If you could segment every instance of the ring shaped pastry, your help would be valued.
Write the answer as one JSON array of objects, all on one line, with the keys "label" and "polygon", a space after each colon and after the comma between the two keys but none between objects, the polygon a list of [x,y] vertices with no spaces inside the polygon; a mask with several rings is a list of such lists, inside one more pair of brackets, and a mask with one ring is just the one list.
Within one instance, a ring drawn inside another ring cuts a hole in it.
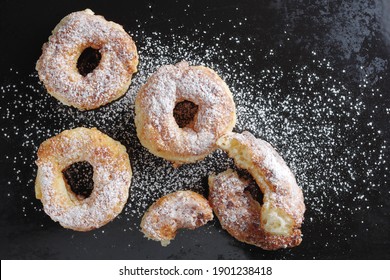
[{"label": "ring shaped pastry", "polygon": [[[96,129],[77,128],[71,130],[67,130],[43,142],[39,147],[37,163],[38,169],[35,187],[36,197],[42,201],[45,212],[55,221],[60,223],[63,227],[79,231],[86,231],[101,227],[116,217],[122,210],[128,198],[132,173],[128,155],[124,146]],[[72,164],[81,161],[86,161],[92,165],[94,187],[89,197],[82,199],[74,194],[65,180],[62,171],[66,169]]]},{"label": "ring shaped pastry", "polygon": [[293,247],[301,244],[301,226],[305,209],[303,194],[297,184],[294,176],[282,158],[270,144],[260,139],[256,139],[249,131],[241,134],[231,133],[226,134],[217,141],[217,145],[228,153],[234,160],[237,166],[248,171],[253,177],[263,194],[263,202],[261,206],[245,189],[249,184],[231,170],[209,177],[209,200],[222,226],[233,236],[240,241],[255,245],[267,250],[275,250],[280,248]]},{"label": "ring shaped pastry", "polygon": [[156,241],[160,241],[163,246],[167,246],[176,235],[176,231],[181,228],[194,229],[203,225],[213,219],[212,209],[207,200],[199,194],[192,191],[178,191],[162,197],[152,204],[144,215],[141,222],[141,230],[145,235],[147,237]]},{"label": "ring shaped pastry", "polygon": [[[155,155],[173,162],[175,166],[185,163],[191,163],[203,158],[216,149],[216,140],[225,133],[231,131],[236,121],[236,110],[232,95],[224,81],[211,69],[201,66],[189,66],[187,62],[182,62],[175,65],[168,65],[160,67],[147,81],[145,85],[140,89],[135,102],[135,121],[138,137],[142,145]],[[176,105],[183,101],[189,101],[198,106],[198,110],[190,127],[179,128],[173,115],[173,111]]]},{"label": "ring shaped pastry", "polygon": [[[91,10],[87,10],[72,13],[62,19],[52,32],[47,43],[43,44],[42,54],[36,65],[39,77],[50,94],[66,105],[75,107],[81,110],[89,110],[97,108],[121,97],[127,90],[131,82],[132,74],[137,71],[138,59],[136,47],[132,39],[121,26],[113,22],[107,21],[101,16],[96,16]],[[84,77],[79,72],[77,68],[77,62],[83,51],[89,47],[99,50],[101,58],[98,66]]]}]

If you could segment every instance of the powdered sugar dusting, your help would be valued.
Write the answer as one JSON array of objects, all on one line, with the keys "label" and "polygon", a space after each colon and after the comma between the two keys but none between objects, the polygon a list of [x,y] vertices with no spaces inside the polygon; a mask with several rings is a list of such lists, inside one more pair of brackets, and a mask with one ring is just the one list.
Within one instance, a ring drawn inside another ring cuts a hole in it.
[{"label": "powdered sugar dusting", "polygon": [[[276,213],[272,213],[264,209],[267,205],[266,201],[260,208],[260,204],[252,198],[251,194],[245,190],[249,183],[240,179],[237,173],[230,169],[229,170],[209,178],[210,188],[209,200],[223,228],[227,230],[230,234],[240,241],[258,246],[267,250],[273,250],[290,247],[295,247],[301,243],[301,233],[299,229],[290,227],[293,225],[288,225],[289,228],[283,229],[283,235],[280,231],[276,235],[274,231],[268,231],[269,227],[265,221],[271,221]],[[276,230],[277,227],[284,227],[283,223],[275,223],[272,230]]]},{"label": "powdered sugar dusting", "polygon": [[[221,79],[208,69],[197,67],[190,67],[185,61],[174,65],[161,66],[148,80],[146,85],[141,89],[136,101],[136,114],[137,132],[146,147],[155,153],[161,152],[168,152],[184,160],[182,162],[188,161],[189,157],[205,155],[214,149],[216,140],[225,132],[229,130],[235,121],[235,106],[231,94]],[[176,103],[185,100],[190,101],[200,106],[193,128],[179,128],[173,116],[173,111]]]},{"label": "powdered sugar dusting", "polygon": [[251,204],[252,197],[248,194],[244,192],[245,188],[250,184],[242,180],[235,176],[231,169],[229,170],[212,177],[213,183],[213,187],[210,191],[209,199],[221,223],[222,227],[228,231],[252,234],[253,233],[247,233],[251,226],[254,229],[260,229],[260,207],[256,208],[251,208]]},{"label": "powdered sugar dusting", "polygon": [[205,224],[213,218],[212,210],[207,200],[196,193],[189,191],[178,191],[165,196],[156,201],[148,210],[143,217],[141,225],[142,230],[146,237],[160,241],[164,241],[172,239],[175,235],[177,229],[184,228],[194,229]]},{"label": "powdered sugar dusting", "polygon": [[[379,174],[388,174],[388,163],[385,154],[388,149],[388,143],[375,122],[369,121],[370,117],[378,113],[376,108],[368,109],[363,99],[370,96],[374,98],[381,96],[381,90],[371,84],[367,77],[360,82],[358,89],[351,88],[347,74],[326,58],[310,50],[305,54],[308,60],[304,63],[285,56],[282,48],[258,49],[259,38],[232,36],[216,32],[209,44],[200,40],[196,42],[183,35],[164,35],[158,32],[148,33],[141,28],[132,34],[139,47],[141,62],[129,90],[123,98],[97,110],[84,112],[64,106],[48,95],[35,74],[24,75],[11,68],[9,74],[13,82],[4,81],[0,88],[0,121],[4,124],[0,128],[0,133],[4,142],[17,148],[2,155],[1,159],[9,166],[6,171],[14,175],[5,184],[7,196],[20,202],[20,212],[29,219],[38,215],[42,208],[41,203],[35,199],[33,189],[36,170],[34,160],[39,144],[46,139],[66,129],[82,126],[98,128],[126,146],[133,168],[132,192],[125,209],[120,216],[127,222],[123,230],[139,229],[139,219],[153,202],[164,195],[178,190],[191,189],[201,193],[207,193],[207,176],[227,169],[232,163],[223,152],[218,150],[200,162],[175,169],[169,163],[150,154],[140,144],[136,135],[134,123],[134,99],[140,87],[158,66],[186,60],[193,65],[205,65],[215,70],[225,80],[232,92],[237,108],[237,120],[236,131],[249,130],[257,137],[267,140],[278,150],[296,176],[299,185],[303,190],[307,209],[303,232],[305,236],[322,234],[314,229],[325,222],[333,224],[326,233],[341,242],[357,236],[345,236],[346,231],[344,220],[352,216],[361,217],[374,207],[381,209],[383,205],[371,205],[370,193],[381,187],[376,179]],[[380,181],[383,186],[388,185],[388,175]],[[390,108],[384,104],[386,117],[390,116]],[[293,59],[289,67],[284,64]],[[250,65],[263,65],[255,69]],[[195,34],[201,36],[201,30]]]},{"label": "powdered sugar dusting", "polygon": [[[40,77],[49,92],[65,104],[74,106],[80,109],[94,109],[106,104],[124,94],[136,69],[138,58],[134,43],[121,26],[111,22],[107,22],[103,17],[94,15],[92,11],[87,10],[73,13],[64,18],[54,31],[48,42],[44,44],[42,55],[37,63],[37,69]],[[96,69],[84,77],[76,71],[76,62],[82,50],[91,46],[99,50],[102,55],[102,59]]]},{"label": "powdered sugar dusting", "polygon": [[294,176],[282,158],[269,143],[261,139],[256,138],[250,133],[246,131],[240,134],[230,132],[217,141],[218,146],[228,152],[230,156],[234,159],[237,166],[248,170],[254,178],[263,192],[264,196],[264,207],[269,209],[269,211],[276,213],[275,209],[280,209],[283,213],[287,213],[288,215],[283,214],[285,220],[289,220],[292,218],[294,221],[293,225],[298,228],[301,225],[305,208],[301,189],[298,186]]},{"label": "powdered sugar dusting", "polygon": [[[77,129],[65,131],[58,135],[44,142],[40,147],[37,160],[38,170],[36,185],[46,213],[55,221],[59,221],[62,226],[82,231],[100,227],[108,222],[118,215],[127,201],[131,178],[131,173],[126,156],[120,154],[121,146],[96,130],[81,128]],[[89,161],[94,169],[93,179],[94,183],[94,189],[89,197],[81,200],[68,190],[63,181],[62,170],[71,164],[80,161]]]}]

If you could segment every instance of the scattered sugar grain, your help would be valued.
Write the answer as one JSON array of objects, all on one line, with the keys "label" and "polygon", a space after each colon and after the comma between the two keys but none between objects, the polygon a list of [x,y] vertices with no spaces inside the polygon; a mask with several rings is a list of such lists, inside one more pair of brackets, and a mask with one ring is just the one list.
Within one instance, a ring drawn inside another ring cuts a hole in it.
[{"label": "scattered sugar grain", "polygon": [[[171,164],[152,155],[141,146],[137,138],[134,123],[134,99],[140,87],[159,65],[172,64],[185,59],[194,65],[199,64],[212,68],[224,78],[232,91],[237,107],[238,122],[235,131],[247,130],[269,142],[279,151],[295,174],[304,194],[307,207],[306,221],[318,223],[328,220],[335,222],[335,229],[329,229],[336,237],[342,234],[337,229],[343,228],[344,213],[363,213],[370,208],[369,191],[380,187],[374,178],[386,168],[385,153],[388,147],[373,121],[368,122],[364,131],[359,131],[363,121],[363,114],[373,115],[377,111],[367,112],[361,97],[380,94],[378,89],[370,88],[369,81],[363,81],[356,94],[343,81],[344,72],[333,67],[331,63],[314,52],[308,53],[311,63],[297,64],[289,69],[281,66],[280,49],[261,50],[262,58],[268,63],[257,72],[251,71],[247,65],[252,65],[254,57],[259,57],[253,50],[245,50],[239,46],[244,44],[242,38],[235,38],[236,48],[221,47],[222,43],[211,46],[200,41],[195,42],[184,36],[174,35],[166,36],[156,32],[147,37],[141,29],[133,34],[141,43],[139,47],[140,60],[139,71],[133,78],[132,83],[125,97],[97,110],[83,112],[63,105],[47,94],[34,72],[26,77],[11,68],[9,75],[13,83],[0,85],[1,101],[0,107],[1,137],[13,147],[2,156],[1,160],[12,166],[13,178],[7,182],[9,188],[7,197],[15,197],[13,189],[22,191],[20,195],[23,215],[30,216],[43,207],[34,197],[34,181],[36,173],[35,158],[40,143],[64,130],[80,126],[96,127],[126,146],[129,152],[134,174],[132,179],[131,194],[127,205],[121,215],[127,219],[128,230],[138,229],[138,220],[152,203],[161,196],[179,190],[190,189],[203,194],[207,193],[205,183],[208,174],[222,171],[233,164],[222,151],[216,151],[199,163],[186,165],[174,170]],[[214,42],[226,42],[226,35],[222,33],[214,37]],[[245,44],[256,44],[256,38],[248,38]],[[380,183],[386,185],[388,181],[387,175]],[[362,189],[363,173],[366,187]],[[284,81],[292,81],[287,88]],[[385,110],[390,115],[390,107]]]}]

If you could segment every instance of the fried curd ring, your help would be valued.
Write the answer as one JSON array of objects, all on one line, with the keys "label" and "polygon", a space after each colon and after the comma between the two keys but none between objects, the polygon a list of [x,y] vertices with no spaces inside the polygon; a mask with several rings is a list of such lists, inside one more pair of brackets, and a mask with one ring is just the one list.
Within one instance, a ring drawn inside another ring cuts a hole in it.
[{"label": "fried curd ring", "polygon": [[167,246],[176,235],[177,230],[182,228],[195,229],[205,224],[209,221],[213,219],[212,209],[209,204],[208,200],[201,195],[192,191],[186,190],[188,191],[179,191],[163,196],[150,206],[144,215],[141,222],[141,230],[147,238],[161,242],[162,246]]},{"label": "fried curd ring", "polygon": [[[106,20],[101,16],[96,16],[90,9],[71,13],[61,20],[59,24],[55,27],[48,41],[42,48],[42,54],[36,65],[39,77],[49,93],[64,104],[69,106],[73,106],[81,110],[91,110],[109,103],[125,94],[131,82],[132,74],[137,72],[138,56],[135,44],[130,36],[126,33],[121,25]],[[77,68],[77,62],[83,51],[89,47],[100,51],[101,59],[97,67],[84,77],[79,72]]]},{"label": "fried curd ring", "polygon": [[305,208],[302,190],[298,187],[295,177],[282,158],[270,144],[265,141],[256,138],[248,132],[241,133],[229,133],[217,140],[217,145],[228,153],[232,157],[239,168],[246,169],[253,177],[263,194],[263,202],[261,206],[245,189],[249,183],[240,178],[235,171],[229,170],[219,174],[209,176],[209,184],[210,188],[209,199],[211,205],[223,228],[227,230],[231,235],[240,241],[260,247],[267,250],[298,246],[302,241],[300,228],[303,221]]},{"label": "fried curd ring", "polygon": [[[38,169],[35,185],[36,198],[41,200],[45,212],[55,221],[60,223],[63,227],[79,231],[87,231],[101,227],[116,217],[122,210],[128,198],[132,174],[129,158],[125,147],[118,142],[94,128],[90,129],[81,127],[70,130],[66,130],[42,143],[39,148],[37,162]],[[64,178],[63,173],[71,164],[85,160],[93,166],[93,179],[94,187],[89,197],[81,198],[74,193]]]},{"label": "fried curd ring", "polygon": [[[216,148],[216,140],[225,133],[231,131],[236,121],[236,109],[231,92],[223,80],[211,69],[201,66],[189,66],[187,62],[182,62],[175,65],[166,65],[161,67],[151,76],[140,90],[135,100],[135,121],[138,137],[142,145],[148,149],[152,154],[170,161],[176,166],[186,163],[191,163],[202,159]],[[179,127],[173,115],[173,111],[176,105],[183,101],[189,101],[198,106],[198,111],[195,116],[191,126]]]}]

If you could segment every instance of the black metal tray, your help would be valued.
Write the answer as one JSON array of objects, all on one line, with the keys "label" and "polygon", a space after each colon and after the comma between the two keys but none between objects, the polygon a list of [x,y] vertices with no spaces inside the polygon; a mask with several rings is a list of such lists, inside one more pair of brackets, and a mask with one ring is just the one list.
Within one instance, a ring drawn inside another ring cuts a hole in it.
[{"label": "black metal tray", "polygon": [[[2,259],[374,259],[390,257],[389,144],[390,84],[388,67],[390,48],[390,5],[385,1],[297,1],[228,1],[221,1],[106,1],[55,1],[1,1],[0,8],[1,55],[0,60],[0,210],[0,254]],[[139,224],[143,211],[158,197],[178,189],[191,189],[207,195],[207,175],[231,167],[232,163],[220,150],[201,162],[174,169],[168,163],[149,154],[140,144],[135,133],[133,100],[140,86],[158,65],[177,62],[184,59],[193,64],[203,64],[216,70],[226,81],[233,93],[237,105],[238,122],[235,131],[248,130],[273,144],[293,170],[304,193],[307,208],[303,229],[303,242],[299,247],[271,252],[238,242],[223,230],[217,220],[193,231],[180,231],[175,240],[166,248],[143,237],[139,230]],[[131,197],[122,214],[112,222],[98,230],[82,233],[64,229],[43,212],[41,203],[34,198],[35,162],[37,148],[41,142],[63,130],[78,126],[96,127],[118,140],[128,148],[134,173]],[[136,41],[140,56],[139,73],[134,76],[133,83],[125,97],[98,110],[83,112],[64,106],[46,93],[34,70],[42,45],[60,19],[71,12],[86,8],[122,25]]]}]

